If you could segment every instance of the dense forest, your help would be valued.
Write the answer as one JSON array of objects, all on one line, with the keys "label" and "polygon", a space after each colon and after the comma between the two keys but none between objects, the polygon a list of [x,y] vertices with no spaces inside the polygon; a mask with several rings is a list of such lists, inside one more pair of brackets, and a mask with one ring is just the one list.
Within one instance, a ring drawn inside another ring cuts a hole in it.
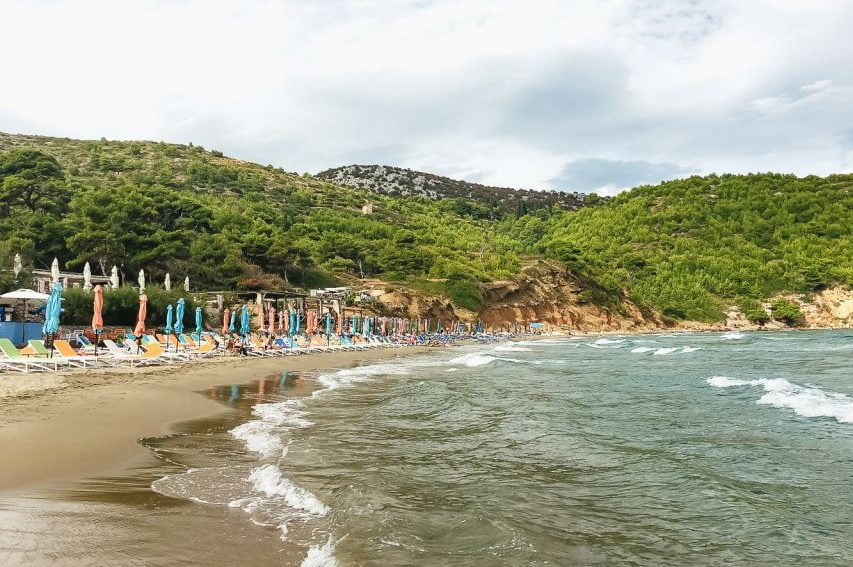
[{"label": "dense forest", "polygon": [[[435,200],[427,197],[382,195],[277,168],[233,160],[200,146],[145,142],[86,141],[0,134],[0,267],[7,267],[16,251],[33,267],[46,268],[55,256],[72,269],[90,261],[95,272],[108,272],[114,263],[130,278],[142,267],[156,281],[168,271],[176,282],[187,274],[200,289],[278,289],[289,285],[312,286],[370,277],[446,294],[463,307],[477,309],[478,283],[515,276],[523,264],[543,255],[557,260],[601,285],[595,301],[613,305],[626,297],[675,319],[719,320],[725,303],[749,305],[783,291],[811,292],[833,284],[853,284],[853,175],[799,178],[780,174],[706,176],[641,187],[590,207],[573,212],[552,207],[504,212],[496,218],[491,204],[460,197]],[[373,213],[362,214],[362,204],[373,203]]]}]

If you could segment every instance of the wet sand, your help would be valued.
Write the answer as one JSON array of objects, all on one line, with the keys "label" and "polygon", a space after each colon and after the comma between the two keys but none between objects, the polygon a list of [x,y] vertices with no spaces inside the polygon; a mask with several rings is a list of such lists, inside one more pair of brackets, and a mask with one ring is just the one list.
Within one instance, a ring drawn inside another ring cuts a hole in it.
[{"label": "wet sand", "polygon": [[0,374],[0,453],[0,496],[9,496],[53,487],[73,481],[117,474],[143,464],[151,459],[150,452],[136,441],[141,438],[166,434],[175,422],[222,413],[222,405],[197,394],[199,390],[230,383],[243,383],[277,371],[302,371],[352,366],[361,362],[414,354],[430,350],[425,347],[409,347],[402,349],[380,349],[358,352],[342,352],[295,356],[245,359],[230,357],[181,365],[134,369],[98,369],[50,375]]}]

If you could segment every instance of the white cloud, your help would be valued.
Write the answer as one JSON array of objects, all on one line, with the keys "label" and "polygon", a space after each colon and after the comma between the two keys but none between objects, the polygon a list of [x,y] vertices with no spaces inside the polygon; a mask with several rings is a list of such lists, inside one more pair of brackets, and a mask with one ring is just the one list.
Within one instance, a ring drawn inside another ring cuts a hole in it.
[{"label": "white cloud", "polygon": [[772,170],[822,174],[853,170],[853,73],[848,58],[853,49],[853,4],[845,0],[774,2],[696,1],[541,1],[501,0],[375,2],[336,0],[327,2],[207,0],[119,2],[5,0],[0,6],[0,50],[6,54],[0,96],[0,129],[79,137],[138,138],[198,143],[243,158],[305,172],[355,162],[399,164],[506,186],[547,187],[566,180],[566,164],[599,164],[593,176],[601,191],[648,180],[631,178],[630,172],[739,171]]}]

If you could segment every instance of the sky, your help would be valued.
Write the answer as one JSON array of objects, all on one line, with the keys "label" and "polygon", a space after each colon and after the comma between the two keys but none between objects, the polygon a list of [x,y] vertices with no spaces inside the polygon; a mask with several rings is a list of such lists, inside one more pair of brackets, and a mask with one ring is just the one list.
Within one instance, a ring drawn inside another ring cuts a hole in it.
[{"label": "sky", "polygon": [[629,187],[696,174],[770,171],[820,175],[853,172],[853,4],[850,0],[590,1],[549,0],[381,1],[360,0],[294,1],[144,0],[132,1],[2,0],[1,4],[0,131],[81,138],[138,139],[198,144],[236,157],[303,173],[356,163],[400,166],[493,185],[614,194]]}]

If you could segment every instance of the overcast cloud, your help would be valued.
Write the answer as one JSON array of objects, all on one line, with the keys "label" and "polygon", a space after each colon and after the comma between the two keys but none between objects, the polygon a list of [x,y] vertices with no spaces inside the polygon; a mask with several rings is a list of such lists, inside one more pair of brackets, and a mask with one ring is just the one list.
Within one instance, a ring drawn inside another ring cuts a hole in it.
[{"label": "overcast cloud", "polygon": [[498,185],[614,193],[627,187],[696,173],[768,171],[823,174],[853,171],[853,6],[849,0],[753,1],[504,1],[496,0],[380,2],[340,0],[321,2],[191,0],[118,2],[5,0],[0,5],[2,69],[0,84],[0,131],[88,138],[145,139],[200,144],[240,158],[310,172],[352,163],[379,163],[413,168]]}]

